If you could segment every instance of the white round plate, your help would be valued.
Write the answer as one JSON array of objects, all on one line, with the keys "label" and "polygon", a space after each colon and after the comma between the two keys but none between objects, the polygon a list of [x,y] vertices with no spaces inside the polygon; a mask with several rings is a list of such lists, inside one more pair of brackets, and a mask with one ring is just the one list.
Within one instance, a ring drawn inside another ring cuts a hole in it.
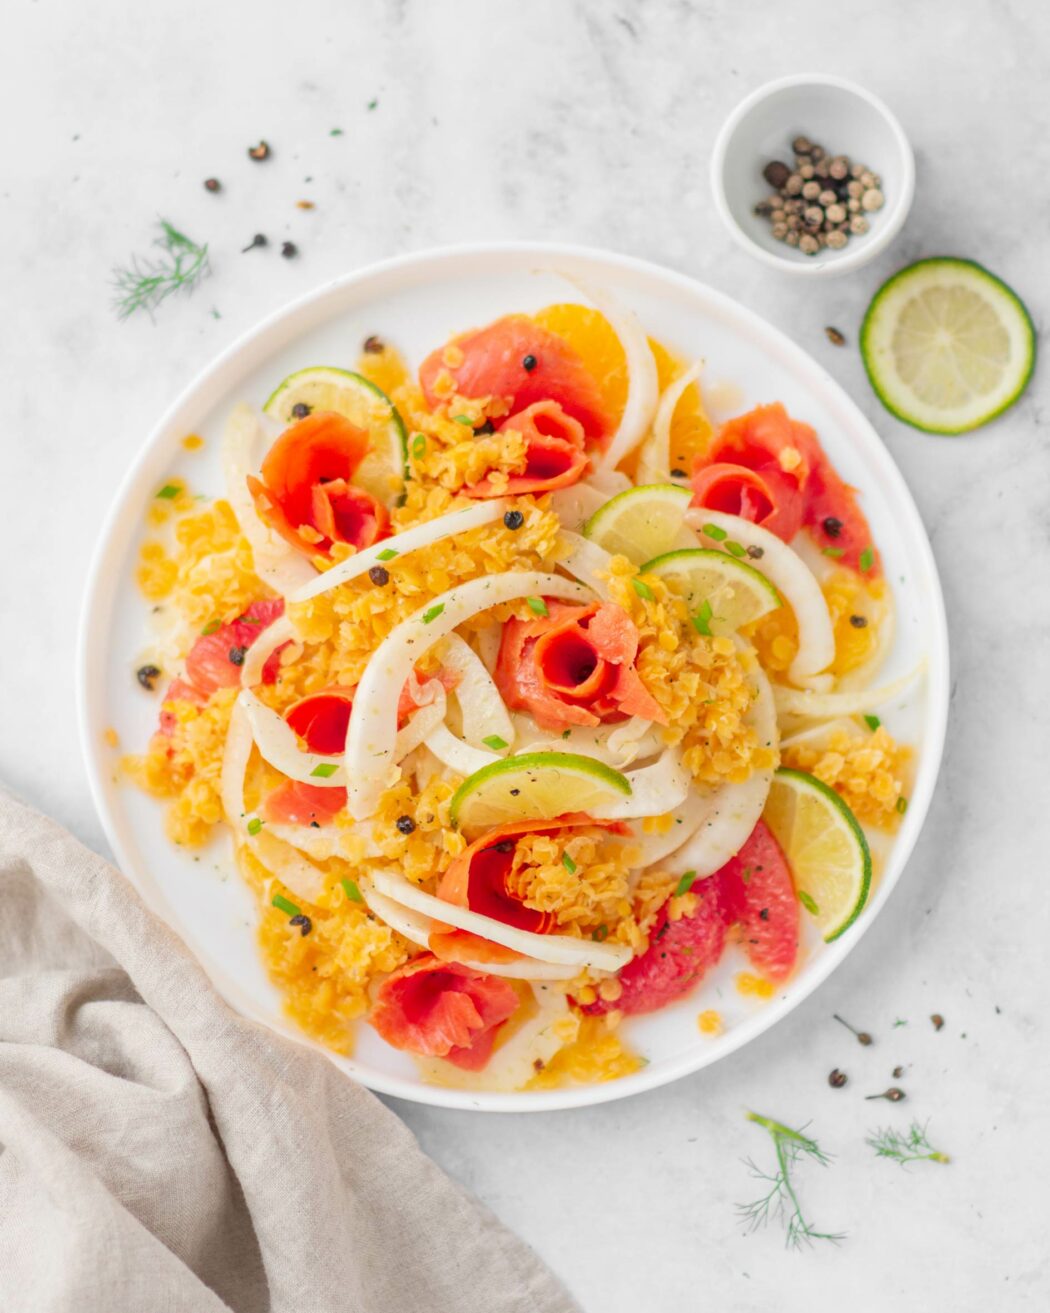
[{"label": "white round plate", "polygon": [[[639,1073],[615,1082],[543,1092],[471,1093],[422,1084],[409,1057],[388,1047],[366,1024],[359,1025],[354,1059],[331,1058],[348,1074],[383,1093],[446,1107],[510,1111],[547,1110],[613,1100],[667,1083],[725,1056],[767,1029],[810,994],[847,955],[884,905],[919,834],[932,795],[943,746],[949,689],[946,623],[936,567],[916,508],[898,470],[872,427],[848,397],[798,345],[729,298],[662,267],[605,252],[539,244],[505,244],[425,252],[392,260],[349,275],[282,310],[232,346],[184,392],[150,435],[116,498],[93,563],[82,620],[78,663],[80,722],[93,794],[116,859],[147,902],[188,944],[225,998],[241,1012],[302,1043],[310,1043],[282,1017],[279,997],[265,975],[254,945],[255,909],[222,837],[198,854],[176,848],[164,838],[160,806],[117,777],[117,752],[105,744],[106,728],[116,728],[123,752],[144,747],[156,723],[160,692],[149,695],[135,681],[136,658],[148,640],[147,607],[133,579],[137,553],[147,531],[144,515],[153,491],[173,474],[184,476],[196,492],[220,494],[219,439],[229,409],[243,399],[259,406],[284,376],[309,364],[349,365],[370,333],[396,344],[414,364],[450,334],[512,311],[530,311],[555,301],[580,299],[577,290],[554,270],[578,274],[635,309],[648,331],[688,358],[706,357],[705,398],[714,421],[779,398],[793,415],[813,425],[838,470],[860,495],[897,598],[899,621],[895,647],[883,674],[888,682],[926,657],[926,674],[912,695],[882,713],[891,730],[918,746],[916,779],[906,816],[886,856],[869,904],[853,928],[831,946],[808,940],[797,974],[767,1002],[741,996],[733,977],[747,965],[734,948],[698,989],[676,1005],[625,1024],[624,1034],[649,1063]],[[715,1038],[700,1034],[696,1018],[705,1007],[720,1011],[726,1031]],[[203,452],[185,452],[180,439],[193,431],[208,440]]]}]

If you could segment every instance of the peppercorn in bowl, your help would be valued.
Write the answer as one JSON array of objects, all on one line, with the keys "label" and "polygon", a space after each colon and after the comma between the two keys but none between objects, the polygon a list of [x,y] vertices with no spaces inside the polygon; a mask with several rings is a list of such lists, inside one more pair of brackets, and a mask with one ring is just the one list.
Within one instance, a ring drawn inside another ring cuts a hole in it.
[{"label": "peppercorn in bowl", "polygon": [[[937,771],[945,707],[946,652],[939,589],[921,526],[893,464],[860,414],[795,346],[727,299],[651,265],[564,248],[498,246],[395,260],[307,299],[249,337],[194,385],[161,424],[119,498],[93,570],[83,632],[81,716],[95,793],[119,862],[241,1011],[321,1049],[374,1089],[451,1106],[513,1110],[579,1105],[643,1090],[715,1060],[774,1022],[832,971],[884,903],[920,827]],[[733,382],[741,403],[724,415],[706,403]]]}]

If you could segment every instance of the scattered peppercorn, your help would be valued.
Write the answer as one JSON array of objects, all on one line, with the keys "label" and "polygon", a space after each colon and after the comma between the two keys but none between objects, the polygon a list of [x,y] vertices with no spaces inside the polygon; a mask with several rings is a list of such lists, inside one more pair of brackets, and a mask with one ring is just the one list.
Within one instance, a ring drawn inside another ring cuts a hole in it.
[{"label": "scattered peppercorn", "polygon": [[304,937],[309,934],[312,928],[312,922],[310,918],[302,913],[291,918],[289,924],[298,927]]},{"label": "scattered peppercorn", "polygon": [[291,414],[293,418],[300,419],[307,417],[311,413],[312,408],[309,404],[302,402],[296,402],[291,409]]},{"label": "scattered peppercorn", "polygon": [[486,419],[483,423],[474,427],[473,431],[475,435],[488,435],[495,432],[495,428],[491,419]]},{"label": "scattered peppercorn", "polygon": [[522,359],[522,365],[526,372],[531,373],[537,366],[538,362],[536,356],[529,354]]},{"label": "scattered peppercorn", "polygon": [[671,477],[678,478],[687,478],[687,471],[679,468],[675,468],[670,471]]},{"label": "scattered peppercorn", "polygon": [[498,853],[505,854],[513,851],[515,845],[513,841],[509,840],[504,840],[495,844],[488,851],[494,851]]},{"label": "scattered peppercorn", "polygon": [[761,559],[764,555],[764,548],[756,545],[749,545],[746,550],[747,556],[752,559]]},{"label": "scattered peppercorn", "polygon": [[836,346],[844,346],[846,342],[845,336],[836,328],[832,326],[827,326],[824,331],[830,343]]},{"label": "scattered peppercorn", "polygon": [[893,1079],[900,1079],[904,1073],[904,1067],[899,1065],[893,1069],[892,1074]]},{"label": "scattered peppercorn", "polygon": [[388,570],[381,565],[375,565],[369,569],[368,576],[371,582],[378,586],[383,586],[387,584],[390,578]]},{"label": "scattered peppercorn", "polygon": [[205,189],[213,193],[218,192],[221,188],[221,183],[217,178],[211,177],[205,180],[204,185]]},{"label": "scattered peppercorn", "polygon": [[782,189],[791,175],[791,169],[781,161],[774,160],[768,163],[763,170],[763,176],[770,186],[778,190]]},{"label": "scattered peppercorn", "polygon": [[765,921],[769,920],[769,908],[762,908],[759,914],[761,920]]},{"label": "scattered peppercorn", "polygon": [[385,349],[385,345],[381,339],[376,335],[371,335],[364,340],[363,349],[366,354],[381,354]]},{"label": "scattered peppercorn", "polygon": [[234,646],[229,649],[228,656],[230,662],[236,666],[242,666],[244,662],[247,646]]},{"label": "scattered peppercorn", "polygon": [[256,247],[264,247],[268,244],[268,240],[264,234],[258,233],[253,236],[249,244],[240,252],[244,253]]},{"label": "scattered peppercorn", "polygon": [[835,1068],[830,1073],[828,1077],[828,1082],[831,1087],[836,1089],[841,1088],[846,1085],[848,1078],[846,1074],[837,1068]]},{"label": "scattered peppercorn", "polygon": [[415,821],[409,815],[401,815],[396,822],[396,828],[402,834],[407,836],[413,833],[416,827]]},{"label": "scattered peppercorn", "polygon": [[940,1031],[945,1024],[943,1016],[939,1014],[932,1014],[930,1019],[936,1031]]},{"label": "scattered peppercorn", "polygon": [[828,537],[837,538],[841,535],[842,530],[844,526],[841,520],[830,515],[823,520],[822,525],[824,531]]},{"label": "scattered peppercorn", "polygon": [[289,241],[282,242],[281,253],[282,257],[289,259],[298,255],[298,248],[293,242]]},{"label": "scattered peppercorn", "polygon": [[505,513],[503,520],[505,527],[510,530],[516,530],[522,527],[524,520],[524,516],[522,512],[518,510],[512,510]]},{"label": "scattered peppercorn", "polygon": [[[845,155],[829,156],[823,148],[801,134],[793,139],[794,167],[776,159],[766,162],[761,176],[774,191],[754,205],[754,213],[770,220],[772,236],[808,255],[815,255],[824,249],[842,250],[851,238],[867,232],[869,225],[865,215],[883,207],[884,201],[880,178],[864,165],[854,163]],[[825,330],[832,344],[845,345],[845,337],[837,330],[829,327]]]},{"label": "scattered peppercorn", "polygon": [[872,1100],[885,1099],[892,1102],[899,1102],[905,1099],[906,1095],[904,1091],[898,1087],[891,1087],[882,1093],[865,1096],[866,1100]]},{"label": "scattered peppercorn", "polygon": [[302,210],[313,210],[315,207],[315,202],[304,199],[296,202],[296,207]]},{"label": "scattered peppercorn", "polygon": [[867,628],[868,622],[867,618],[861,615],[852,614],[849,619],[851,626],[857,629]]},{"label": "scattered peppercorn", "polygon": [[148,664],[139,668],[136,673],[136,677],[138,681],[143,687],[149,691],[153,691],[156,680],[161,676],[161,671],[156,665]]},{"label": "scattered peppercorn", "polygon": [[251,158],[256,161],[264,161],[271,155],[271,148],[265,140],[261,140],[257,145],[248,149],[248,153]]},{"label": "scattered peppercorn", "polygon": [[873,1042],[872,1036],[866,1032],[858,1032],[852,1025],[837,1014],[833,1014],[833,1018],[853,1033],[862,1046],[870,1046]]},{"label": "scattered peppercorn", "polygon": [[514,788],[510,790],[510,795],[515,797],[520,795],[520,788]]}]

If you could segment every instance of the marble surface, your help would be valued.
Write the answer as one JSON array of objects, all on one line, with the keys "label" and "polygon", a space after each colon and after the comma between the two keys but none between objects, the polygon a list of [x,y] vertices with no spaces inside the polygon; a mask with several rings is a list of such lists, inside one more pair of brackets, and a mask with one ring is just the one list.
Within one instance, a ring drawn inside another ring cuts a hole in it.
[{"label": "marble surface", "polygon": [[[636,0],[635,4],[429,0],[142,4],[6,1],[0,21],[6,58],[0,86],[0,351],[5,377],[0,573],[0,778],[101,848],[74,727],[74,636],[87,561],[113,488],[160,411],[206,362],[262,316],[324,280],[379,257],[443,242],[525,236],[593,243],[662,261],[729,292],[795,335],[846,387],[874,421],[913,487],[943,574],[953,641],[953,715],[942,778],[925,832],[889,908],[836,976],[780,1026],[720,1065],[653,1094],[579,1113],[489,1118],[397,1105],[428,1151],[534,1245],[592,1313],[701,1309],[804,1311],[1036,1309],[1047,1307],[1048,1031],[1046,739],[1050,726],[1048,387],[1045,368],[1015,411],[985,432],[959,440],[924,438],[889,419],[869,391],[854,345],[861,311],[884,275],[919,254],[956,253],[980,258],[1023,292],[1038,324],[1045,323],[1050,233],[1034,200],[1050,175],[1050,145],[1039,114],[1050,47],[1050,17],[1025,0],[745,3],[740,0]],[[739,97],[765,79],[808,67],[850,75],[883,95],[898,112],[918,151],[917,201],[905,232],[873,268],[814,287],[772,275],[730,244],[712,209],[705,170],[715,129]],[[813,1129],[836,1162],[805,1177],[805,1197],[819,1222],[849,1233],[842,1245],[788,1254],[777,1230],[743,1236],[733,1206],[751,1195],[744,1156],[767,1161],[769,1145],[742,1118],[749,1107]],[[117,324],[110,307],[109,268],[145,246],[158,213],[211,243],[215,275],[193,299],[169,304],[156,318]],[[862,1140],[871,1126],[922,1119],[953,1164],[905,1169],[874,1159]],[[907,1104],[865,1103],[901,1063]],[[836,1010],[877,1034],[864,1050],[831,1017]],[[262,136],[275,148],[264,166],[244,154]],[[269,249],[238,253],[257,230],[270,235]],[[847,333],[846,350],[825,341],[827,323]],[[826,1084],[834,1065],[851,1076],[844,1090]],[[301,255],[281,260],[277,241],[294,240]],[[211,174],[225,183],[216,197],[200,185]]]}]

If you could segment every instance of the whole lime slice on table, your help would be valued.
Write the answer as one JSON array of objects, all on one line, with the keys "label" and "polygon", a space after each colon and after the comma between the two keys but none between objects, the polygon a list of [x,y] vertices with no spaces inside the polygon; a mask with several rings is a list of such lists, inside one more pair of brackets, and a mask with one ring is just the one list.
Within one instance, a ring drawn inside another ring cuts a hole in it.
[{"label": "whole lime slice on table", "polygon": [[466,779],[450,800],[450,817],[452,825],[467,834],[476,835],[513,821],[554,818],[572,812],[591,812],[603,804],[631,794],[631,787],[625,776],[595,759],[576,754],[553,752],[536,752],[503,759],[485,766]]},{"label": "whole lime slice on table", "polygon": [[642,572],[669,581],[686,600],[690,612],[701,631],[713,634],[729,634],[780,606],[781,600],[777,590],[758,569],[722,551],[704,548],[672,550],[642,565]]},{"label": "whole lime slice on table", "polygon": [[762,817],[785,853],[799,898],[814,919],[827,943],[841,935],[856,920],[868,897],[872,873],[871,855],[863,831],[846,802],[834,791],[812,775],[782,767],[776,773]]},{"label": "whole lime slice on table", "polygon": [[583,527],[583,535],[611,554],[626,556],[637,565],[677,547],[695,543],[695,536],[683,526],[683,516],[692,498],[692,489],[670,484],[651,484],[628,489],[614,497],[588,519]]},{"label": "whole lime slice on table", "polygon": [[1009,286],[974,261],[943,257],[922,260],[893,275],[877,292],[866,313],[860,336],[861,353],[871,384],[885,407],[900,419],[925,432],[959,435],[986,423],[1014,404],[1026,387],[1035,364],[1035,330],[1025,305]]},{"label": "whole lime slice on table", "polygon": [[[336,412],[370,434],[371,449],[357,469],[353,481],[386,505],[393,505],[401,494],[408,474],[406,429],[400,415],[390,398],[377,386],[359,374],[331,367],[309,367],[288,376],[269,397],[262,409],[267,415],[285,425],[292,423],[303,414],[317,410]],[[296,407],[308,406],[308,411],[296,413]]]}]

